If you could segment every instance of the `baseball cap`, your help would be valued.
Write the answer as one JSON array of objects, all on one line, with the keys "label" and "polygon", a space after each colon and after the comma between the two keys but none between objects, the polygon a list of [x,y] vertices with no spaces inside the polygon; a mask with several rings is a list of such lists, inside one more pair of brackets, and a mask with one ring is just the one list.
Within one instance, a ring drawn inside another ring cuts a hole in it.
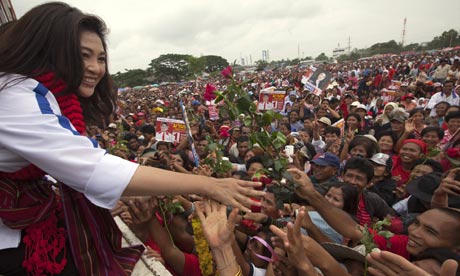
[{"label": "baseball cap", "polygon": [[357,107],[361,104],[360,103],[359,101],[354,101],[356,102],[352,102],[351,105],[352,106]]},{"label": "baseball cap", "polygon": [[366,106],[363,104],[359,104],[357,105],[355,110],[360,109],[362,109],[367,112]]},{"label": "baseball cap", "polygon": [[118,126],[114,123],[110,123],[108,126],[108,128],[111,128],[116,129],[117,127]]},{"label": "baseball cap", "polygon": [[320,117],[322,118],[318,119],[318,123],[319,122],[326,124],[327,126],[331,126],[332,123],[330,119],[326,117]]},{"label": "baseball cap", "polygon": [[403,114],[397,114],[393,116],[392,116],[390,121],[391,121],[395,120],[400,122],[403,123],[408,119],[408,116]]},{"label": "baseball cap", "polygon": [[316,165],[323,166],[331,166],[339,168],[340,166],[340,161],[338,157],[334,154],[327,152],[325,153],[320,155],[314,158],[311,162],[312,163]]},{"label": "baseball cap", "polygon": [[370,158],[370,162],[371,161],[379,165],[385,166],[387,165],[387,161],[391,158],[390,157],[388,154],[382,153],[378,153],[374,155]]}]

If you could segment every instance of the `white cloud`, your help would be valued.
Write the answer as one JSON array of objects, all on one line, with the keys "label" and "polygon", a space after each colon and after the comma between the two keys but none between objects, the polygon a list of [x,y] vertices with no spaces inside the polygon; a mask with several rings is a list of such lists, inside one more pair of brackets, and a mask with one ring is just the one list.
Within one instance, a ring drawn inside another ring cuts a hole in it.
[{"label": "white cloud", "polygon": [[[366,1],[356,0],[342,1],[338,0],[316,1],[286,0],[281,1],[269,0],[234,0],[230,1],[216,0],[170,0],[166,1],[140,0],[123,1],[107,0],[73,0],[66,2],[86,12],[97,14],[105,20],[110,30],[109,38],[109,48],[111,72],[124,71],[123,69],[146,68],[151,60],[162,54],[171,53],[191,54],[196,56],[210,54],[221,55],[230,62],[242,56],[246,58],[252,57],[253,62],[260,59],[262,49],[269,49],[271,59],[294,58],[298,56],[298,45],[302,54],[314,57],[323,52],[330,56],[332,50],[339,42],[341,46],[347,46],[350,35],[352,48],[364,48],[378,42],[383,42],[393,39],[399,42],[401,39],[403,20],[407,16],[407,28],[406,43],[428,41],[443,31],[460,26],[460,17],[456,14],[460,8],[460,0],[446,0],[441,3],[433,1],[422,4],[415,0]],[[13,0],[13,5],[18,16],[46,0]]]}]

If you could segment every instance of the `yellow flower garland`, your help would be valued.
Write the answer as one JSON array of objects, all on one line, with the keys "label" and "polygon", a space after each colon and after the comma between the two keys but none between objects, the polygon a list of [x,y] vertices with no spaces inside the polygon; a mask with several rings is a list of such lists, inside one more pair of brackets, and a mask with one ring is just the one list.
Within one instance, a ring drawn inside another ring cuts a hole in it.
[{"label": "yellow flower garland", "polygon": [[192,225],[194,236],[194,240],[197,254],[199,259],[200,269],[203,276],[218,275],[217,273],[214,273],[214,268],[212,255],[206,239],[205,238],[202,230],[202,226],[200,221],[197,217],[192,220]]}]

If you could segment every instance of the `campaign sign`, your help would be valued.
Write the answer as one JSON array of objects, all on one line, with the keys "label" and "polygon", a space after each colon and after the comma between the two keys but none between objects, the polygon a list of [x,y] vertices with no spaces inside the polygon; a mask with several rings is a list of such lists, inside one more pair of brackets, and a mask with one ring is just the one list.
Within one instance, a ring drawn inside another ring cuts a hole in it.
[{"label": "campaign sign", "polygon": [[174,143],[178,143],[186,137],[186,127],[184,121],[180,120],[165,118],[157,118],[156,125],[156,140]]},{"label": "campaign sign", "polygon": [[[310,77],[309,76],[308,82],[317,88],[322,90],[326,90],[327,86],[328,86],[332,77],[331,73],[321,68],[317,68]],[[310,91],[313,92],[315,91]]]},{"label": "campaign sign", "polygon": [[279,112],[283,109],[285,96],[286,91],[276,91],[272,89],[265,89],[260,91],[259,97],[258,110],[262,111],[265,110],[271,110]]},{"label": "campaign sign", "polygon": [[381,98],[383,101],[385,103],[394,101],[396,95],[396,91],[384,89],[382,89],[381,92]]},{"label": "campaign sign", "polygon": [[318,96],[321,96],[322,92],[323,91],[309,82],[308,81],[305,85],[305,89],[306,89],[314,94]]}]

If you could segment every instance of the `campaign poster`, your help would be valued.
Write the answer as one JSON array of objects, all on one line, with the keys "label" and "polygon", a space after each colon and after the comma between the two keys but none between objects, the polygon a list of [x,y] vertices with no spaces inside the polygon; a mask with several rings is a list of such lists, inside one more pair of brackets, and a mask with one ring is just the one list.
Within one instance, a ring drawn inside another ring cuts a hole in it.
[{"label": "campaign poster", "polygon": [[322,92],[322,90],[312,84],[313,83],[307,82],[304,87],[305,87],[305,89],[309,91],[318,96],[321,96]]},{"label": "campaign poster", "polygon": [[186,129],[184,121],[180,120],[165,118],[157,118],[156,125],[156,140],[174,143],[179,143],[183,139],[185,139],[186,135]]},{"label": "campaign poster", "polygon": [[385,103],[394,101],[394,100],[396,96],[396,91],[384,89],[381,92],[381,98],[383,101]]},{"label": "campaign poster", "polygon": [[209,105],[208,107],[209,117],[211,121],[215,121],[219,119],[219,112],[216,105]]},{"label": "campaign poster", "polygon": [[345,122],[343,118],[339,120],[333,124],[331,125],[334,127],[340,128],[341,132],[341,135],[344,135],[344,132]]},{"label": "campaign poster", "polygon": [[273,89],[264,89],[259,93],[259,97],[258,110],[262,111],[267,110],[271,110],[279,112],[283,109],[285,96],[286,91],[276,91]]},{"label": "campaign poster", "polygon": [[310,77],[309,76],[308,82],[317,88],[322,90],[322,91],[326,90],[326,89],[329,84],[332,77],[331,73],[321,68],[317,68]]},{"label": "campaign poster", "polygon": [[390,90],[399,91],[401,87],[402,83],[401,81],[395,80],[391,80],[391,83],[389,87],[388,87]]}]

